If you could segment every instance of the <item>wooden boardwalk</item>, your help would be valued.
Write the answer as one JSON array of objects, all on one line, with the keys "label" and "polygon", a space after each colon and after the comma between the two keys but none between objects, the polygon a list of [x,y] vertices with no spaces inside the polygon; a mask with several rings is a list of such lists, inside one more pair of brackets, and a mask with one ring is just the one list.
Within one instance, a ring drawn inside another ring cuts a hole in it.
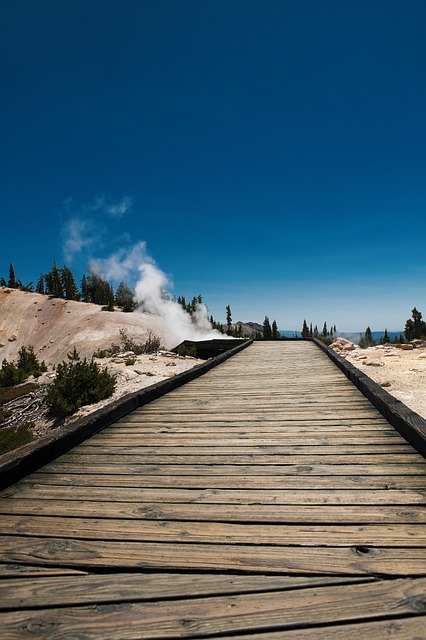
[{"label": "wooden boardwalk", "polygon": [[129,415],[0,494],[0,637],[4,640],[17,638],[131,640],[146,638],[231,638],[267,640],[426,638],[426,463],[314,344],[306,342],[255,343],[212,371]]}]

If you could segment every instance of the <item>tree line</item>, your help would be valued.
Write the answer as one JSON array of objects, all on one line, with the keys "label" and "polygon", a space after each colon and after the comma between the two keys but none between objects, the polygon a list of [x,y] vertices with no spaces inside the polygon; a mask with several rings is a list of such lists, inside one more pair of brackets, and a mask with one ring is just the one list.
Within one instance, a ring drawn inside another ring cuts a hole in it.
[{"label": "tree line", "polygon": [[126,312],[133,311],[136,307],[132,290],[125,282],[121,282],[115,291],[113,285],[91,269],[82,277],[80,287],[76,283],[73,273],[65,264],[61,269],[57,267],[56,261],[54,261],[51,270],[46,273],[41,273],[35,288],[33,281],[24,286],[21,281],[16,277],[14,268],[12,263],[10,263],[8,280],[0,277],[0,286],[48,295],[52,297],[101,305],[108,310],[113,310],[115,305]]}]

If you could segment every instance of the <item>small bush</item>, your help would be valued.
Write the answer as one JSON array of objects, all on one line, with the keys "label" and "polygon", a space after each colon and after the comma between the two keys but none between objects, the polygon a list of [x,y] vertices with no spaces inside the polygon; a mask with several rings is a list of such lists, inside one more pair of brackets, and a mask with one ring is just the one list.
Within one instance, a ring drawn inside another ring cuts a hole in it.
[{"label": "small bush", "polygon": [[128,366],[132,366],[136,363],[136,359],[134,358],[129,358],[125,360],[125,365]]},{"label": "small bush", "polygon": [[138,343],[127,335],[124,330],[120,329],[120,337],[123,351],[132,351],[136,355],[146,354],[153,353],[157,352],[161,346],[161,339],[150,331],[149,330],[148,337],[145,343]]},{"label": "small bush", "polygon": [[23,347],[19,350],[18,355],[18,359],[17,366],[20,371],[22,371],[26,378],[32,375],[35,377],[39,377],[43,373],[47,371],[47,367],[44,361],[40,363],[36,355],[35,355],[33,346],[29,346],[28,348]]},{"label": "small bush", "polygon": [[43,372],[47,371],[47,367],[44,361],[40,363],[35,354],[32,346],[28,347],[29,348],[23,347],[19,350],[17,363],[3,360],[1,369],[0,370],[0,387],[10,387],[20,384],[30,376],[39,377]]},{"label": "small bush", "polygon": [[30,422],[26,422],[18,427],[12,427],[0,429],[0,455],[4,454],[28,443],[33,440],[33,436],[30,430],[34,425]]},{"label": "small bush", "polygon": [[178,347],[178,355],[183,356],[189,356],[196,357],[197,355],[197,349],[195,345],[191,346],[190,348],[183,344]]},{"label": "small bush", "polygon": [[118,345],[112,344],[110,348],[106,349],[99,349],[93,353],[93,358],[103,359],[109,357],[115,356],[116,355],[120,352],[120,348]]},{"label": "small bush", "polygon": [[95,403],[111,396],[115,388],[116,382],[115,377],[109,374],[106,368],[102,369],[93,360],[87,361],[85,357],[82,362],[75,348],[73,352],[68,355],[70,362],[63,362],[57,366],[57,374],[55,380],[50,386],[45,400],[50,407],[51,414],[60,418],[73,414],[82,406]]},{"label": "small bush", "polygon": [[2,363],[2,367],[0,370],[0,387],[12,387],[19,384],[23,382],[25,378],[24,373],[18,369],[17,365],[13,362],[9,362],[4,359]]}]

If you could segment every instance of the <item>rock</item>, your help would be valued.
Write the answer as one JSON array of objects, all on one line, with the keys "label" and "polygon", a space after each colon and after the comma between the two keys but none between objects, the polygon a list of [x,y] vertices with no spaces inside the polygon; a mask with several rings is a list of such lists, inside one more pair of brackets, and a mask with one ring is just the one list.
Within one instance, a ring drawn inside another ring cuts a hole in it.
[{"label": "rock", "polygon": [[387,380],[386,380],[380,383],[381,388],[382,387],[390,387],[391,385],[391,381]]},{"label": "rock", "polygon": [[13,335],[9,337],[8,340],[10,342],[15,342],[17,340],[17,336],[15,335]]},{"label": "rock", "polygon": [[6,345],[2,342],[0,342],[0,348],[4,347]]},{"label": "rock", "polygon": [[351,351],[355,349],[355,345],[348,340],[344,338],[336,338],[330,346],[330,348],[337,352],[345,350],[346,351]]},{"label": "rock", "polygon": [[168,377],[174,377],[176,374],[177,373],[173,371],[169,371],[165,373],[165,376]]},{"label": "rock", "polygon": [[405,350],[412,350],[414,349],[414,345],[410,343],[406,343],[408,344],[402,344],[400,345],[400,349]]},{"label": "rock", "polygon": [[368,360],[368,359],[363,363],[367,366],[372,366],[377,367],[384,366],[383,363],[380,362],[376,360]]}]

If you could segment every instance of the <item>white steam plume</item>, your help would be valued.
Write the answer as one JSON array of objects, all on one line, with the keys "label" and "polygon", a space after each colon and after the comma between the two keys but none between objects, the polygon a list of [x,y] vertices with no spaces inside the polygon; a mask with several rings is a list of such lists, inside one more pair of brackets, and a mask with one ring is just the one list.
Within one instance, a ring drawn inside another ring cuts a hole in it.
[{"label": "white steam plume", "polygon": [[140,305],[137,310],[151,315],[154,324],[162,335],[168,348],[176,346],[184,340],[199,340],[228,337],[213,329],[209,320],[207,307],[203,304],[197,304],[194,314],[187,313],[180,304],[171,298],[167,291],[172,285],[165,273],[160,270],[153,260],[146,252],[146,242],[140,242],[127,250],[121,250],[106,259],[93,261],[92,264],[106,279],[134,281],[137,271],[139,275],[135,289],[135,301]]}]

